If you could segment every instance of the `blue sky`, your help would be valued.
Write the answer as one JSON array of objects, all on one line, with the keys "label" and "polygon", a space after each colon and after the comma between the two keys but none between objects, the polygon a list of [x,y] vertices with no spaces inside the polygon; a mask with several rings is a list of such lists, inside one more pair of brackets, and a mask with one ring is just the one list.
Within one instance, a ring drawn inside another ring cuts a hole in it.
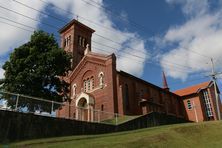
[{"label": "blue sky", "polygon": [[[211,1],[203,0],[142,0],[138,1],[122,0],[60,0],[56,1],[50,0],[35,0],[31,1],[25,0],[19,0],[15,1],[0,1],[0,27],[0,42],[2,46],[0,50],[0,66],[7,60],[9,54],[14,48],[19,46],[28,41],[31,32],[7,25],[9,24],[18,26],[31,31],[41,29],[51,33],[55,33],[58,37],[57,28],[49,27],[43,23],[46,23],[61,28],[64,24],[78,15],[80,21],[88,25],[97,31],[93,36],[93,45],[92,50],[96,52],[105,52],[100,49],[102,49],[109,53],[115,52],[117,56],[117,69],[126,71],[158,86],[162,86],[162,69],[166,73],[170,89],[173,90],[181,88],[204,81],[211,80],[206,76],[211,72],[210,57],[214,58],[216,70],[221,71],[221,67],[222,45],[221,41],[222,35],[222,10],[222,0],[216,0]],[[3,8],[7,8],[28,16],[40,20],[36,22],[9,11]],[[53,18],[46,15],[41,15],[38,11],[25,7],[24,4],[55,17]],[[17,24],[5,19],[6,18],[28,25],[26,26]],[[98,35],[105,37],[106,39],[99,37]],[[220,78],[218,84],[221,86]],[[4,73],[1,69],[0,73]]]}]

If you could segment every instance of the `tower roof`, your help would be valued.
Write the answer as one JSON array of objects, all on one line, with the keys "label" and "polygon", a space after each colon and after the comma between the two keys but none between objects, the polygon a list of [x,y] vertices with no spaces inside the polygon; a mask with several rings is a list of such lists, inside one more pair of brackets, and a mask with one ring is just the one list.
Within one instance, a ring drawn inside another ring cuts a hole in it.
[{"label": "tower roof", "polygon": [[166,78],[164,71],[162,73],[163,87],[163,89],[169,89]]},{"label": "tower roof", "polygon": [[71,26],[73,25],[77,25],[82,27],[91,32],[92,33],[94,33],[96,31],[87,26],[81,23],[75,19],[74,19],[71,21],[63,27],[61,29],[60,28],[58,32],[61,33]]}]

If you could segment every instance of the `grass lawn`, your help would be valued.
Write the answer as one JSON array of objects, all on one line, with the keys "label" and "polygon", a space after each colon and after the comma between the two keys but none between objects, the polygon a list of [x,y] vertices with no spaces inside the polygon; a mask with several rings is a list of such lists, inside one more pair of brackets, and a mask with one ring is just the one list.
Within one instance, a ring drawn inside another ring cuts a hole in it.
[{"label": "grass lawn", "polygon": [[205,147],[216,148],[216,147],[221,148],[222,146],[222,122],[214,121],[215,122],[195,123],[191,123],[181,124],[162,126],[131,131],[108,134],[97,135],[75,136],[54,138],[34,140],[15,143],[10,144],[9,147],[38,147],[42,148],[46,147],[77,148],[84,148],[82,147],[91,148],[101,148],[99,147],[106,148],[129,148],[152,147],[163,147],[178,148],[188,147],[201,148]]}]

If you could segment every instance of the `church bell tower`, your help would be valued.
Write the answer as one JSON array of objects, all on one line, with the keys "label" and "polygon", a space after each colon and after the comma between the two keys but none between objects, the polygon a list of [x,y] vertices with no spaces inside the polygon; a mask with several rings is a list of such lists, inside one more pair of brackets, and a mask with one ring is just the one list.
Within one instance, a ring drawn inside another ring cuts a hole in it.
[{"label": "church bell tower", "polygon": [[[95,31],[87,26],[74,19],[75,20],[73,20],[67,24],[62,28],[59,31],[61,39],[61,46],[64,50],[72,55],[71,66],[73,70],[84,56],[84,51],[86,48],[87,43],[90,48],[91,46],[91,41],[92,33],[96,32]],[[88,49],[91,51],[91,48]]]}]

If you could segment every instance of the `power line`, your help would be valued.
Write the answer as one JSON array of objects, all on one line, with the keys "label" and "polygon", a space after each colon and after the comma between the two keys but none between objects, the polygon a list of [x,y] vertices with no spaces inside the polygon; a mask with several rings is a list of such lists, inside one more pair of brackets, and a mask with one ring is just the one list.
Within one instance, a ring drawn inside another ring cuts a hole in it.
[{"label": "power line", "polygon": [[36,28],[23,24],[13,20],[0,16],[0,18],[14,23],[27,27],[31,29],[34,29],[35,31]]},{"label": "power line", "polygon": [[[53,28],[54,29],[59,29],[59,27],[51,25],[47,23],[43,23],[39,20],[33,18],[17,12],[13,10],[0,6],[2,8],[9,11],[14,13],[18,15],[20,15],[27,18],[37,22],[39,22],[43,24]],[[95,35],[107,40],[111,41],[121,46],[122,46],[122,44],[114,41],[101,35],[97,34],[95,34]],[[129,48],[135,50],[137,50],[141,52],[143,51],[136,49],[126,46]],[[22,5],[26,7],[28,6],[24,5]],[[34,9],[32,10],[36,10],[36,11],[38,10]],[[16,2],[17,1],[13,0],[14,1]],[[144,54],[146,54],[145,51]],[[46,13],[45,15],[47,15]],[[30,9],[30,6],[29,7]]]},{"label": "power line", "polygon": [[[2,8],[17,14],[30,19],[41,23],[40,20],[37,20],[33,18],[29,17],[25,15],[12,10],[4,7],[0,6]],[[116,44],[120,44],[122,47],[122,44],[114,41],[110,39],[100,35],[96,34],[98,36],[107,40],[109,40],[116,43]],[[59,29],[58,28],[58,27],[48,24],[44,23],[41,24],[44,24],[53,28]],[[187,66],[179,65],[185,67]],[[135,49],[133,50],[137,50],[139,49]],[[179,66],[178,63],[177,65]],[[132,47],[131,49],[133,49]],[[134,56],[136,56],[135,54]],[[175,64],[174,62],[173,64]]]},{"label": "power line", "polygon": [[[113,40],[103,36],[96,33],[93,34],[95,35],[106,40],[121,46],[124,46],[122,44]],[[125,45],[125,47],[126,47],[133,50],[141,52],[145,54],[147,54],[147,53],[137,49],[133,48],[129,46]]]},{"label": "power line", "polygon": [[[105,45],[95,41],[91,41],[94,42],[96,44],[106,47],[111,48],[109,49],[114,49],[115,51],[119,51],[117,49],[110,46]],[[164,59],[165,63],[170,63],[175,65],[173,66],[177,65],[182,67],[189,68],[189,71],[191,67],[182,65],[176,63],[170,62],[166,60],[165,61]],[[144,59],[144,57],[140,57],[140,56],[129,53],[125,51],[120,51],[125,53],[127,53],[125,54],[131,55],[138,58]],[[149,63],[151,63],[150,61]],[[187,68],[186,70],[188,70]]]},{"label": "power line", "polygon": [[[11,0],[13,1],[24,6],[25,7],[26,7],[41,13],[47,16],[52,17],[51,15],[50,15],[47,13],[41,11],[25,4],[17,1],[15,0]],[[121,46],[124,46],[120,43],[115,41],[101,35],[96,33],[94,33],[95,35],[104,39],[108,41],[110,41]],[[40,22],[40,20],[35,20],[37,19],[32,18],[20,13],[16,13],[18,14],[24,16],[24,17],[32,19],[33,21],[37,21]],[[60,29],[59,27],[51,25],[47,23],[41,23],[51,27],[58,29],[56,30]],[[135,49],[129,46],[125,46],[128,48],[135,50],[137,50],[144,53],[145,54],[147,53],[137,49]],[[11,12],[15,13],[17,12],[15,11],[14,11],[10,9],[4,7],[2,8],[10,11],[11,10]],[[52,18],[57,18],[57,20],[59,20],[65,23],[67,22],[56,17],[54,17]]]},{"label": "power line", "polygon": [[[63,22],[66,23],[66,21],[59,18],[51,15],[49,14],[36,9],[23,3],[16,1],[18,0],[13,0],[13,1],[18,3],[24,6],[39,12],[50,17],[54,18]],[[115,41],[103,36],[96,33],[95,34],[95,35],[104,39],[108,41],[110,41],[114,43],[119,44],[121,47],[122,45],[122,44],[118,42]],[[183,49],[187,49],[189,53],[191,51],[196,54],[200,56],[210,58],[210,57],[203,55],[197,52],[190,49],[185,48]],[[87,19],[87,21],[89,21],[94,24],[101,26],[105,27],[102,25],[98,25],[100,24],[91,21]],[[52,5],[56,8],[66,11],[62,8],[61,8],[54,5]],[[77,15],[76,15],[73,13],[69,11],[67,11],[66,12],[73,14],[75,16],[79,16]],[[138,50],[139,49],[130,48],[132,47],[126,46],[129,48],[134,50]],[[148,53],[139,50],[139,52],[144,52],[142,53],[146,54]],[[48,3],[42,0],[39,0],[42,2],[48,4]],[[85,0],[81,0],[87,3],[90,3],[85,1]],[[113,28],[109,28],[109,32],[110,30],[111,29],[113,30]],[[94,1],[90,1],[95,3],[97,2]],[[82,18],[86,20],[85,18],[81,17]],[[111,12],[113,11],[108,10]],[[102,6],[101,4],[100,6]],[[117,16],[119,16],[118,14]]]},{"label": "power line", "polygon": [[[111,32],[115,31],[115,32],[119,33],[119,31],[111,27],[104,26],[104,25],[88,19],[78,14],[74,14],[73,12],[69,11],[66,10],[55,5],[51,3],[50,3],[52,6],[53,7],[59,10],[63,10],[62,11],[72,15],[76,18],[80,18],[81,19],[97,26],[101,27],[103,27],[99,29],[103,29],[102,28],[104,29]],[[38,0],[42,2],[42,3],[49,4],[48,2],[47,2],[43,0]],[[127,36],[123,34],[123,36],[127,37],[129,36]]]},{"label": "power line", "polygon": [[[1,22],[0,20],[0,23],[3,23],[14,27],[19,28],[26,31],[33,32],[33,31],[22,28],[8,23],[4,22]],[[121,55],[117,54],[117,57],[127,57],[129,59],[133,59],[128,56],[124,55],[119,56]],[[149,63],[150,65],[150,62],[146,61],[142,61],[136,60],[136,62],[141,63]],[[100,49],[93,47],[96,49],[110,54],[111,53],[105,50]],[[175,71],[183,73],[185,72],[177,69],[175,69],[177,70],[173,69]],[[156,63],[157,66],[161,66],[159,63],[159,65]],[[27,27],[31,27],[26,25],[25,25]],[[21,22],[20,25],[23,25]],[[13,22],[16,23],[18,22]],[[151,64],[153,64],[152,62]]]},{"label": "power line", "polygon": [[7,22],[0,21],[0,23],[8,25],[13,27],[18,28],[25,31],[30,32],[34,32],[31,30],[29,30],[15,25],[7,23]]},{"label": "power line", "polygon": [[[92,40],[92,42],[98,45],[100,45],[108,48],[113,49],[116,51],[118,51],[116,48],[103,44],[96,41]],[[127,53],[128,54],[134,56],[138,58],[144,59],[145,58],[134,54],[132,54],[128,52]],[[127,51],[122,50],[124,51],[119,51],[122,52],[126,53],[126,52]]]},{"label": "power line", "polygon": [[[109,30],[109,32],[111,28],[113,32],[114,29],[109,27],[109,28],[106,27],[102,25],[89,20],[81,16],[77,15],[76,15],[73,13],[69,11],[63,9],[54,5],[52,5],[56,8],[62,10],[65,12],[69,13],[77,17],[83,18],[82,19],[92,23],[99,26]],[[122,46],[122,44],[120,43],[105,37],[100,35],[96,33],[95,34],[95,35],[104,39],[108,41],[110,41],[114,43]],[[203,55],[197,52],[187,48],[183,48],[189,51],[187,52],[192,52],[198,55],[209,59],[211,57],[209,57],[205,55]],[[92,0],[89,2],[84,0],[81,0],[84,2],[88,4],[90,4],[90,2],[96,3],[98,4],[98,3]],[[103,7],[105,9],[110,11],[108,12],[112,12],[112,10],[108,9],[109,8],[103,6],[100,4],[99,6]],[[48,4],[48,3],[43,0],[39,0],[42,2]],[[119,17],[121,16],[117,15],[115,16]],[[91,5],[96,7],[96,6],[91,4]],[[126,19],[125,17],[124,20]],[[132,22],[131,20],[130,22]],[[133,50],[135,50],[134,48]]]},{"label": "power line", "polygon": [[[110,14],[114,13],[116,17],[117,15],[118,18],[122,18],[123,20],[128,22],[132,24],[132,21],[134,25],[135,24],[138,25],[137,28],[140,29],[143,28],[142,30],[144,30],[144,27],[142,27],[142,25],[137,24],[137,23],[131,20],[129,20],[123,17],[118,14],[115,14],[113,11],[106,7],[100,4],[99,4],[96,2],[92,0],[90,2],[85,0],[81,0],[84,2],[87,4],[88,4],[95,7],[99,9],[103,8],[104,10],[109,11]],[[203,54],[187,48],[183,48],[188,50],[188,52],[192,52],[198,55],[203,57],[208,58],[208,60],[212,57],[207,56]],[[98,7],[96,6],[91,3],[96,3],[96,4],[100,6]],[[139,26],[140,26],[140,28],[138,27]]]},{"label": "power line", "polygon": [[[38,31],[36,29],[32,27],[18,22],[10,20],[11,19],[6,19],[4,20],[8,20],[9,21],[20,25],[26,27],[33,29],[34,30],[31,30],[18,26],[11,24],[6,22],[0,21],[0,23],[8,25],[15,28],[18,28],[25,31],[33,33],[34,31]],[[60,37],[56,35],[54,35],[54,36],[58,41]],[[3,18],[5,17],[1,17],[0,15],[0,18],[5,19]]]},{"label": "power line", "polygon": [[[135,22],[120,15],[109,9],[109,8],[97,3],[98,2],[96,2],[92,0],[90,2],[85,0],[82,0],[83,2],[94,7],[96,7],[96,8],[105,10],[107,12],[112,15],[114,14],[116,17],[117,18],[122,19],[120,20],[127,21],[131,26],[135,27],[140,30],[145,31],[146,31],[146,27],[143,26]],[[98,5],[100,7],[95,6]],[[94,4],[92,4],[93,2]],[[96,5],[94,5],[95,3]]]},{"label": "power line", "polygon": [[[19,27],[5,22],[0,22],[17,28],[20,28],[21,29],[32,33],[33,31],[32,30],[28,30],[24,28]],[[6,18],[6,19],[7,20],[13,22],[14,23],[18,23],[16,24],[22,25],[26,27],[28,27],[34,29],[36,29],[32,27],[18,22],[11,20]],[[134,59],[132,60],[135,60],[140,63],[148,63],[152,64],[152,62],[145,61],[141,61]],[[95,49],[106,52],[110,54],[112,53],[105,50],[100,49],[96,47],[95,48]],[[118,57],[126,57],[130,59],[130,57],[125,55],[121,55],[117,54]],[[125,53],[132,56],[131,57],[133,56],[134,58],[135,56],[136,55]],[[5,19],[4,17],[1,17],[0,15],[0,19],[1,18]],[[185,71],[181,71],[179,72],[183,72]],[[177,71],[179,71],[178,69]]]},{"label": "power line", "polygon": [[[134,58],[134,55],[133,57],[131,56],[126,56],[130,54],[125,53],[127,54],[123,55],[122,55],[115,53],[117,57],[124,57],[128,59],[135,60],[133,61],[139,63],[143,64],[145,63],[155,65],[159,67],[163,66],[161,65],[173,66],[175,66],[173,67],[167,67],[170,69],[176,71],[180,73],[189,72],[193,72],[187,69],[182,68],[176,65],[176,66],[170,63],[163,63],[162,65],[159,63],[155,63],[147,61],[142,61]],[[93,46],[92,48],[100,51],[103,51],[109,54],[111,54],[113,53],[106,50]],[[200,73],[198,74],[202,74],[204,73]],[[174,67],[175,67],[177,68],[175,69]],[[181,70],[178,70],[179,69]]]},{"label": "power line", "polygon": [[12,1],[17,3],[21,5],[23,5],[23,6],[36,11],[46,16],[48,16],[58,21],[65,23],[68,23],[66,21],[62,19],[55,16],[51,15],[48,13],[42,11],[34,8],[23,3],[16,0],[12,0]]},{"label": "power line", "polygon": [[[179,64],[173,63],[171,62],[172,64],[175,64],[175,65],[173,65],[173,66],[178,65],[177,68],[179,68],[178,66],[186,67],[182,65],[179,65]],[[18,23],[18,22],[13,21],[14,23]],[[137,56],[138,57],[137,55],[132,55],[132,56]],[[27,27],[28,26],[23,24],[25,26]],[[20,24],[22,25],[22,23],[19,23]],[[30,28],[33,28],[29,26]],[[170,62],[167,62],[167,63],[170,63]],[[10,21],[10,19],[8,19]],[[170,66],[172,66],[171,64]],[[1,7],[1,6],[0,6]],[[16,13],[16,12],[15,13]],[[20,15],[20,14],[19,14]],[[31,18],[30,19],[31,19]],[[39,22],[39,21],[38,21]],[[166,65],[166,64],[165,64]],[[168,65],[169,65],[169,64]],[[169,68],[169,67],[168,67]]]},{"label": "power line", "polygon": [[8,11],[12,12],[16,14],[24,17],[32,20],[38,22],[40,22],[45,25],[51,27],[55,29],[55,27],[57,31],[59,28],[53,25],[46,23],[42,22],[39,20],[28,16],[18,12],[11,9],[5,8],[7,7],[0,6],[0,8],[1,8]]}]

